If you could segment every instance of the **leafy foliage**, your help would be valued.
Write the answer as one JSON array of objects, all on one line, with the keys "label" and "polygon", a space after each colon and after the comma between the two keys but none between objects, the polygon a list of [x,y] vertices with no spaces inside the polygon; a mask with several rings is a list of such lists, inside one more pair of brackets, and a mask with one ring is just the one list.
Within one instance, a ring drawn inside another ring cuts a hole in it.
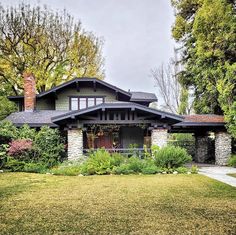
[{"label": "leafy foliage", "polygon": [[16,139],[18,136],[18,129],[14,126],[12,122],[4,120],[0,122],[0,142],[3,143],[8,144],[12,139]]},{"label": "leafy foliage", "polygon": [[167,146],[162,148],[157,152],[156,152],[154,156],[156,165],[160,167],[170,168],[174,168],[179,167],[188,162],[191,161],[192,158],[188,154],[185,149],[178,147],[171,146]]},{"label": "leafy foliage", "polygon": [[232,155],[230,159],[229,158],[229,163],[227,163],[231,166],[236,167],[236,155]]},{"label": "leafy foliage", "polygon": [[45,126],[41,127],[40,131],[36,133],[34,144],[34,147],[36,158],[39,162],[43,162],[45,164],[49,167],[51,167],[57,164],[61,159],[65,151],[64,149],[64,145],[62,141],[58,130],[56,129],[49,128],[48,126]]},{"label": "leafy foliage", "polygon": [[29,151],[32,150],[32,142],[31,140],[21,139],[17,139],[19,140],[14,140],[9,143],[8,155],[9,155],[15,158],[16,159],[24,159],[26,153],[27,156]]},{"label": "leafy foliage", "polygon": [[182,55],[182,61],[184,69],[179,75],[180,80],[185,86],[194,87],[194,108],[197,113],[205,113],[224,114],[228,123],[229,132],[236,138],[236,122],[235,118],[236,96],[236,56],[235,52],[236,44],[236,30],[235,5],[234,1],[224,0],[195,0],[191,1],[185,0],[173,0],[172,3],[176,11],[176,19],[172,31],[174,38],[183,45]]},{"label": "leafy foliage", "polygon": [[5,96],[0,96],[0,120],[2,120],[7,117],[7,116],[13,112],[15,112],[17,109],[16,105],[12,102],[8,100]]},{"label": "leafy foliage", "polygon": [[4,91],[4,95],[15,94],[20,94],[22,91],[22,76],[24,72],[30,72],[34,74],[37,79],[37,91],[41,92],[70,79],[74,76],[86,76],[104,78],[103,69],[103,59],[101,55],[102,41],[92,34],[82,29],[80,22],[74,20],[73,17],[66,12],[53,11],[47,7],[31,6],[22,2],[18,6],[8,7],[0,6],[0,78],[1,86],[0,93]]}]

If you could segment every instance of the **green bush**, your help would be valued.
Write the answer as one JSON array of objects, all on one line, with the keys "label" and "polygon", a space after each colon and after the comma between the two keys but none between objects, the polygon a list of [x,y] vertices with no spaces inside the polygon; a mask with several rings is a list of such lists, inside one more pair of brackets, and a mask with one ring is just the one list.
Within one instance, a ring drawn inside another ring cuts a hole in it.
[{"label": "green bush", "polygon": [[166,146],[155,152],[154,157],[156,166],[166,168],[176,168],[182,166],[186,163],[190,161],[191,161],[191,156],[189,156],[186,150],[182,148],[178,147],[170,146]]},{"label": "green bush", "polygon": [[14,172],[24,171],[24,168],[26,163],[23,161],[17,160],[11,157],[8,157],[6,162],[4,166],[4,168]]},{"label": "green bush", "polygon": [[192,165],[190,171],[192,174],[197,174],[199,170],[197,166],[196,165]]},{"label": "green bush", "polygon": [[124,164],[119,165],[121,166],[114,167],[112,173],[120,175],[119,174],[129,175],[127,174],[132,174],[134,173],[133,170],[130,169],[129,165],[124,163]]},{"label": "green bush", "polygon": [[229,166],[236,167],[236,155],[232,155],[228,162],[228,164]]},{"label": "green bush", "polygon": [[26,172],[35,173],[45,173],[47,170],[47,166],[43,165],[45,164],[39,163],[25,163],[24,167],[22,171]]},{"label": "green bush", "polygon": [[180,174],[187,174],[188,170],[189,172],[188,168],[184,167],[179,167],[174,170],[176,171]]},{"label": "green bush", "polygon": [[110,174],[114,165],[115,161],[111,158],[110,154],[104,149],[100,149],[96,151],[91,153],[89,157],[81,166],[81,173],[85,175],[89,175],[98,174],[98,175],[105,174]]},{"label": "green bush", "polygon": [[114,166],[118,166],[122,164],[124,161],[125,163],[125,159],[126,159],[122,154],[118,153],[112,153],[110,157],[111,157],[111,164]]},{"label": "green bush", "polygon": [[142,171],[143,165],[144,160],[141,160],[140,158],[133,156],[129,158],[126,164],[127,164],[130,170],[135,173],[138,173]]},{"label": "green bush", "polygon": [[33,160],[37,162],[41,162],[48,166],[49,168],[54,166],[58,164],[62,159],[63,155],[65,152],[64,145],[59,133],[60,132],[56,129],[49,128],[48,126],[43,126],[36,134],[35,139],[33,143],[34,153],[34,158]]},{"label": "green bush", "polygon": [[5,120],[0,122],[0,143],[3,144],[7,144],[12,140],[16,139],[18,136],[18,129],[14,126],[12,122]]}]

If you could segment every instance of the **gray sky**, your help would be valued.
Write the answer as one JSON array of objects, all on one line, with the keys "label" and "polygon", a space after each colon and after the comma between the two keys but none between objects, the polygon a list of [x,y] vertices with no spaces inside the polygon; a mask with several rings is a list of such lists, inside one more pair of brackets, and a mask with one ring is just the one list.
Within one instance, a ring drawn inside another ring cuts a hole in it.
[{"label": "gray sky", "polygon": [[[161,65],[161,63],[166,62],[173,54],[174,41],[171,38],[171,26],[174,21],[174,15],[170,4],[170,0],[59,0],[41,0],[39,4],[46,4],[53,9],[61,9],[66,8],[69,13],[73,15],[76,19],[80,19],[84,28],[88,31],[92,31],[98,36],[103,38],[105,42],[103,50],[103,54],[105,58],[105,68],[106,76],[105,81],[109,82],[126,90],[130,89],[157,93],[157,89],[154,86],[153,78],[150,77],[150,70]],[[3,5],[13,5],[21,1],[11,0],[0,0]],[[37,0],[27,0],[26,3],[37,3]]]}]

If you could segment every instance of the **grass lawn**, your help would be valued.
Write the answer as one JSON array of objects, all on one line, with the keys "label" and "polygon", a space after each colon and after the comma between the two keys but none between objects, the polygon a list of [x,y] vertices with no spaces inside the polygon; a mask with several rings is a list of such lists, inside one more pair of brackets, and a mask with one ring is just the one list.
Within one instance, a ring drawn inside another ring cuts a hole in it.
[{"label": "grass lawn", "polygon": [[236,178],[236,173],[231,173],[233,174],[228,174],[228,175]]},{"label": "grass lawn", "polygon": [[236,188],[221,183],[200,175],[160,175],[146,176],[140,175],[134,176],[107,176],[73,177],[20,173],[0,173],[0,234],[7,234],[162,234],[212,234],[216,235],[231,234],[236,234]]}]

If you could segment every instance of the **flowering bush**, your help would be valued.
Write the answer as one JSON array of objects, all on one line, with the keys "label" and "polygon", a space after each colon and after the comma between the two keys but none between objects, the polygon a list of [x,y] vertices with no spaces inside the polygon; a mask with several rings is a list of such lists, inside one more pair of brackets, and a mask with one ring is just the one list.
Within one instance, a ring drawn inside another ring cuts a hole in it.
[{"label": "flowering bush", "polygon": [[24,158],[28,151],[29,152],[32,148],[32,142],[31,140],[23,139],[16,139],[18,140],[14,140],[9,143],[8,155],[13,156],[15,158],[21,159]]}]

